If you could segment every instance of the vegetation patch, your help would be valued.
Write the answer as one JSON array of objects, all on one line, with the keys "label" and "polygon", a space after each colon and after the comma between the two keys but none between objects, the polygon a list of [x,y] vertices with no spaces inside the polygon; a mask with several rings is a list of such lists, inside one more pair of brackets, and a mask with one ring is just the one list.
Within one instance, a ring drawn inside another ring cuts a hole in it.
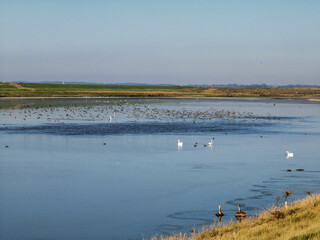
[{"label": "vegetation patch", "polygon": [[194,98],[203,97],[279,97],[312,98],[314,102],[320,99],[320,88],[287,88],[283,89],[273,88],[225,87],[203,87],[181,86],[141,86],[119,85],[101,85],[79,84],[52,84],[16,83],[0,83],[0,97],[153,97],[157,98],[166,97],[190,97]]},{"label": "vegetation patch", "polygon": [[[203,230],[199,233],[188,236],[180,234],[174,236],[162,237],[164,236],[151,238],[154,240],[160,239],[165,240],[212,240],[216,239],[223,240],[258,240],[256,239],[263,240],[277,239],[286,240],[313,240],[320,239],[320,194],[308,196],[306,199],[299,200],[291,204],[287,208],[284,206],[280,207],[276,206],[262,213],[258,216],[238,223],[232,223],[228,225],[216,226],[212,226],[209,228]],[[274,216],[274,212],[280,213],[281,217],[279,218]]]},{"label": "vegetation patch", "polygon": [[314,233],[309,233],[294,237],[289,240],[307,240],[316,239],[320,239],[320,229],[318,232]]}]

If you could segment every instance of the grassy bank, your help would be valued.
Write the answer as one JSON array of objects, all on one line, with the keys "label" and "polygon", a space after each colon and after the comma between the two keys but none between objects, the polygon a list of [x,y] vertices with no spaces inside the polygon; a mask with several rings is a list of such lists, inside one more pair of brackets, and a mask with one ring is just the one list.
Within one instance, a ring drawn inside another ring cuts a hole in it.
[{"label": "grassy bank", "polygon": [[320,88],[254,88],[240,87],[236,88],[226,87],[197,87],[175,86],[139,86],[117,85],[96,85],[74,84],[40,84],[22,83],[18,84],[14,83],[0,83],[0,97],[292,97],[315,98],[320,98]]},{"label": "grassy bank", "polygon": [[198,240],[211,240],[215,239],[224,240],[268,240],[272,239],[291,240],[311,240],[320,239],[320,195],[311,195],[304,199],[300,200],[288,205],[288,208],[283,207],[279,208],[274,207],[260,214],[259,216],[250,218],[240,223],[230,223],[229,225],[221,226],[211,229],[203,230],[202,232],[190,237],[183,235],[172,236],[168,237],[152,238],[152,240],[160,239],[165,240],[183,240],[187,239]]}]

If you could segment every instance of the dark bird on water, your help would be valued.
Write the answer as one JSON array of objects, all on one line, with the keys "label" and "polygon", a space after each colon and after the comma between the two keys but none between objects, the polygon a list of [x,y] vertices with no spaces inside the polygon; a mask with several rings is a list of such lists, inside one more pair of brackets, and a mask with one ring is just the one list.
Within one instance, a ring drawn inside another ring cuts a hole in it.
[{"label": "dark bird on water", "polygon": [[8,148],[10,146],[6,145],[5,144],[5,148]]},{"label": "dark bird on water", "polygon": [[224,216],[224,215],[221,210],[221,205],[219,205],[219,210],[216,214],[217,217],[220,217]]},{"label": "dark bird on water", "polygon": [[238,218],[246,218],[247,216],[247,214],[245,212],[241,211],[240,204],[238,204],[238,210],[235,214],[235,217]]},{"label": "dark bird on water", "polygon": [[192,233],[197,233],[198,231],[195,227],[194,225],[194,228],[189,231]]}]

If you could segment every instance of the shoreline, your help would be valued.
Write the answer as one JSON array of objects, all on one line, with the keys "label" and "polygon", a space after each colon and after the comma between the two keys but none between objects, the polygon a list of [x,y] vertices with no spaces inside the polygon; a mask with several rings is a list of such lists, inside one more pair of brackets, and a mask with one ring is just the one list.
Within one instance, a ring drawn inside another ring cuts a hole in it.
[{"label": "shoreline", "polygon": [[97,99],[101,100],[106,99],[106,100],[113,99],[183,99],[188,99],[192,100],[197,99],[206,100],[204,99],[230,100],[234,99],[237,100],[261,100],[259,99],[270,100],[272,99],[277,100],[305,100],[317,102],[319,101],[320,103],[320,98],[300,97],[255,97],[257,96],[249,97],[227,97],[229,96],[223,97],[112,97],[114,96],[108,97],[95,97],[89,96],[87,97],[83,96],[81,97],[0,97],[0,101],[3,100],[48,100],[73,99],[85,100],[86,99]]},{"label": "shoreline", "polygon": [[231,221],[226,224],[215,223],[209,227],[204,227],[199,231],[192,229],[190,237],[186,234],[178,233],[174,235],[166,236],[155,236],[150,238],[150,240],[213,240],[217,239],[222,240],[226,240],[230,239],[237,240],[275,239],[290,240],[300,240],[304,239],[313,240],[320,239],[320,194],[316,193],[290,203],[279,206],[274,206],[256,215],[238,222]]}]

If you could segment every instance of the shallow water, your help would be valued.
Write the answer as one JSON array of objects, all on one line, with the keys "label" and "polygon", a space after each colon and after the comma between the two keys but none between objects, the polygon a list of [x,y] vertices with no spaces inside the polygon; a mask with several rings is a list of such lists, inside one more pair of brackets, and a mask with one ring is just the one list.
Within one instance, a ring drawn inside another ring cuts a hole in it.
[{"label": "shallow water", "polygon": [[[200,100],[166,99],[162,100],[118,99],[91,99],[84,101],[75,100],[64,101],[54,100],[48,101],[0,102],[0,162],[1,166],[0,183],[0,239],[139,239],[157,234],[168,234],[178,232],[187,232],[194,227],[199,228],[217,221],[215,214],[220,204],[225,215],[221,220],[225,222],[233,220],[238,202],[248,214],[253,215],[276,202],[277,195],[282,197],[284,190],[294,190],[288,201],[306,196],[304,190],[314,192],[320,190],[320,163],[317,151],[320,144],[320,118],[319,103],[312,103],[302,100]],[[285,155],[286,150],[294,152],[294,157],[286,160]],[[177,138],[185,142],[182,148],[177,148]],[[215,137],[213,147],[203,146]]]}]

